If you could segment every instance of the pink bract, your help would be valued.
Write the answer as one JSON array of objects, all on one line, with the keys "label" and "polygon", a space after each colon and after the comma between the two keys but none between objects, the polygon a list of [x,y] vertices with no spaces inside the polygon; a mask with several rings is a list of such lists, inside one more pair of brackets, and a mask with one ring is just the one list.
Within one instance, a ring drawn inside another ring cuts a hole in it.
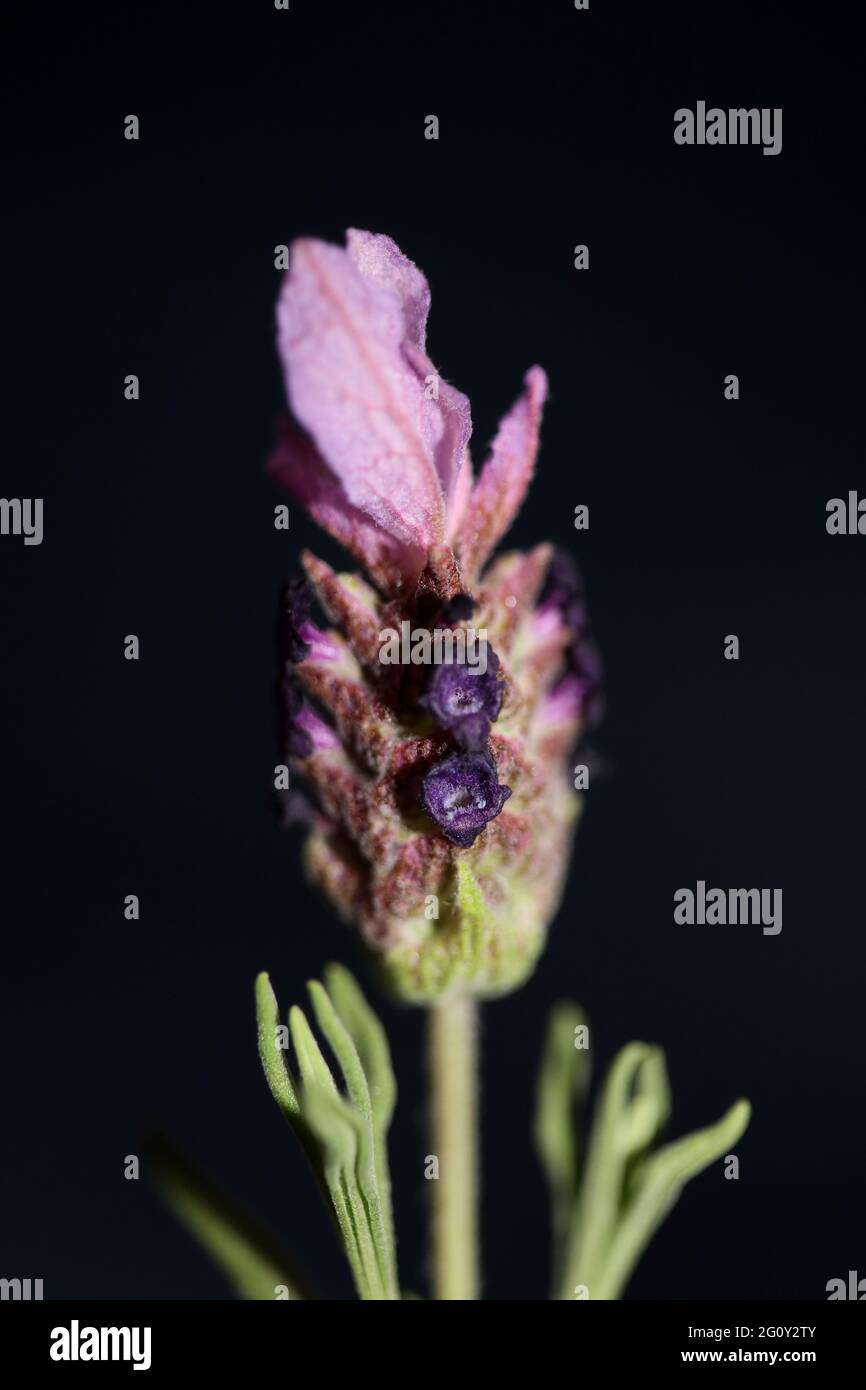
[{"label": "pink bract", "polygon": [[293,243],[291,263],[277,306],[278,344],[293,422],[285,428],[269,463],[273,475],[332,535],[361,561],[385,593],[410,593],[426,569],[429,587],[450,593],[473,586],[484,563],[518,513],[534,469],[547,378],[539,366],[529,369],[522,395],[503,420],[481,475],[474,483],[468,449],[472,419],[468,399],[440,376],[426,352],[426,325],[431,295],[424,275],[387,236],[350,229],[346,249],[309,238]]}]

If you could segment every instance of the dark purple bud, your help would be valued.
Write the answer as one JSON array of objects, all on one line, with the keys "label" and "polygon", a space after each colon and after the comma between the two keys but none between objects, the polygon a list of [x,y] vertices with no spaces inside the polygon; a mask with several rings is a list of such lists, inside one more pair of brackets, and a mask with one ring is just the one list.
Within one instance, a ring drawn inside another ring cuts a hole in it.
[{"label": "dark purple bud", "polygon": [[307,830],[314,824],[316,816],[316,808],[310,797],[300,790],[294,788],[283,793],[280,808],[280,824],[283,829],[289,830],[297,828]]},{"label": "dark purple bud", "polygon": [[484,714],[470,714],[454,723],[451,730],[454,740],[463,751],[469,752],[486,753],[490,730],[490,722]]},{"label": "dark purple bud", "polygon": [[468,620],[474,612],[477,606],[476,601],[464,593],[459,593],[445,603],[439,613],[436,625],[440,623],[450,626]]},{"label": "dark purple bud", "polygon": [[573,560],[566,552],[558,551],[553,556],[539,604],[540,612],[555,608],[561,620],[573,632],[573,639],[566,653],[568,676],[563,678],[576,677],[580,683],[582,716],[587,728],[599,724],[603,714],[604,704],[602,691],[603,667],[600,654],[591,634],[581,577]]},{"label": "dark purple bud", "polygon": [[281,608],[280,645],[282,662],[297,663],[304,660],[309,655],[310,647],[309,634],[307,630],[311,604],[311,596],[307,582],[303,577],[291,581],[287,584],[282,596]]},{"label": "dark purple bud", "polygon": [[583,594],[582,578],[575,562],[569,553],[561,549],[556,549],[550,562],[540,602],[560,601]]},{"label": "dark purple bud", "polygon": [[310,733],[302,724],[302,717],[307,707],[307,703],[297,680],[287,676],[282,685],[282,714],[281,742],[286,754],[293,757],[306,758],[312,753],[314,745]]},{"label": "dark purple bud", "polygon": [[449,840],[460,848],[469,848],[487,824],[499,814],[511,791],[509,787],[498,784],[496,769],[491,759],[484,754],[469,752],[449,755],[429,770],[423,781],[422,800],[425,809]]},{"label": "dark purple bud", "polygon": [[[480,721],[490,724],[498,718],[503,698],[503,683],[498,679],[499,661],[492,649],[485,642],[486,669],[482,672],[479,665],[471,666],[465,663],[443,663],[433,667],[426,694],[421,701],[441,728],[452,733],[460,745],[467,748],[477,745],[480,736]],[[486,730],[481,744],[486,741]]]},{"label": "dark purple bud", "polygon": [[580,633],[587,625],[587,615],[582,578],[576,565],[570,555],[558,549],[553,555],[539,602],[540,610],[556,609],[565,625]]},{"label": "dark purple bud", "polygon": [[596,727],[604,715],[603,675],[603,666],[600,653],[595,643],[589,635],[584,635],[573,642],[568,654],[570,671],[579,679],[582,689],[583,720],[587,728]]}]

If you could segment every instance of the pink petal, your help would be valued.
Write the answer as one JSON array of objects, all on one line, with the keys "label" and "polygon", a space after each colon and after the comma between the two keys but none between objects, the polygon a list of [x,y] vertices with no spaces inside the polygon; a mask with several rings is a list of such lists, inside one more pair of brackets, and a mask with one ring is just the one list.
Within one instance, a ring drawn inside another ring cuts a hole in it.
[{"label": "pink petal", "polygon": [[[417,266],[403,254],[391,237],[350,228],[347,233],[348,255],[363,276],[383,290],[396,296],[401,306],[404,328],[404,353],[425,388],[424,428],[426,441],[440,480],[447,510],[451,509],[464,455],[471,433],[471,412],[468,398],[440,377],[426,352],[426,324],[431,298],[427,280]],[[430,377],[436,378],[437,398],[427,399],[431,386]]]},{"label": "pink petal", "polygon": [[406,353],[427,384],[435,377],[438,400],[429,401],[425,422],[427,437],[442,488],[446,509],[446,527],[450,529],[456,494],[472,429],[471,410],[468,398],[440,377],[429,358],[408,348]]},{"label": "pink petal", "polygon": [[412,586],[425,561],[427,550],[397,542],[349,501],[340,482],[324,463],[311,440],[287,424],[282,429],[277,443],[268,461],[268,470],[275,480],[303,505],[317,523],[362,563],[382,589],[389,592]]},{"label": "pink petal", "polygon": [[422,328],[425,311],[419,280],[401,270],[400,291],[391,285],[395,272],[383,269],[384,248],[375,255],[370,243],[356,243],[355,255],[377,271],[375,277],[363,274],[346,250],[319,241],[302,240],[293,244],[292,265],[277,306],[278,339],[292,412],[311,436],[351,503],[392,538],[409,546],[425,548],[444,539],[445,504],[431,445],[431,435],[444,430],[436,402],[426,401],[423,381],[405,356],[404,343],[411,350]]},{"label": "pink petal", "polygon": [[297,715],[295,721],[295,726],[308,734],[313,746],[313,751],[333,748],[339,746],[339,739],[334,730],[307,704]]},{"label": "pink petal", "polygon": [[405,341],[425,352],[426,322],[431,300],[429,287],[425,277],[415,264],[404,255],[392,239],[384,235],[351,228],[346,235],[348,256],[365,279],[396,295],[400,302],[403,315]]},{"label": "pink petal", "polygon": [[523,501],[533,473],[538,444],[542,409],[547,393],[547,379],[543,370],[536,365],[528,371],[524,379],[526,389],[501,422],[488,459],[472,492],[458,544],[458,554],[465,582],[471,586],[490,553],[510,527]]},{"label": "pink petal", "polygon": [[473,487],[473,476],[471,460],[467,449],[462,463],[458,472],[448,512],[447,525],[447,538],[449,542],[459,534],[464,522]]}]

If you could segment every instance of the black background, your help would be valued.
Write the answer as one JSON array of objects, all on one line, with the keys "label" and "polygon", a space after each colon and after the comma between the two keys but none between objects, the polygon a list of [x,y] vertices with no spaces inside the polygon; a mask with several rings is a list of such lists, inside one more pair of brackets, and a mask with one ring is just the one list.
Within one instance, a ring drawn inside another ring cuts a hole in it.
[{"label": "black background", "polygon": [[[221,1298],[227,1287],[143,1181],[124,1181],[123,1161],[158,1124],[294,1246],[329,1297],[352,1292],[312,1183],[258,1072],[252,1006],[253,975],[267,967],[286,1006],[329,958],[357,963],[352,940],[301,880],[297,842],[277,829],[271,809],[274,600],[303,543],[337,554],[294,507],[288,537],[271,526],[278,494],[262,472],[283,390],[273,344],[274,246],[303,233],[337,241],[349,225],[390,233],[431,279],[433,360],[472,399],[476,462],[532,361],[552,380],[538,475],[511,542],[553,538],[578,555],[608,670],[608,717],[597,739],[611,774],[592,788],[563,907],[532,983],[485,1012],[484,1230],[487,1297],[542,1298],[547,1284],[546,1200],[527,1134],[533,1081],[548,1005],[567,994],[589,1009],[600,1063],[634,1036],[666,1046],[675,1097],[674,1134],[716,1118],[739,1093],[755,1104],[736,1183],[718,1165],[688,1189],[631,1282],[629,1298],[824,1298],[827,1279],[866,1269],[863,990],[864,945],[863,650],[866,538],[826,535],[826,500],[866,486],[860,425],[864,306],[861,52],[832,7],[739,3],[704,5],[443,4],[419,6],[246,3],[17,9],[5,46],[7,404],[2,495],[45,498],[45,543],[0,540],[2,639],[3,1198],[1,1275],[45,1279],[45,1297]],[[377,1000],[392,1039],[401,1090],[391,1152],[404,1285],[424,1288],[422,1016]],[[672,892],[701,878],[713,885],[783,888],[784,931],[673,925]],[[675,147],[673,110],[696,103],[784,108],[783,149]],[[123,401],[126,373],[141,375],[141,401]],[[123,660],[124,634],[141,636],[141,661]],[[123,920],[128,892],[142,897],[141,922]],[[576,504],[590,505],[589,533],[570,526]],[[573,270],[575,244],[590,245],[590,272]],[[124,115],[140,115],[141,141],[123,139]],[[739,375],[741,400],[723,400],[724,375]],[[727,633],[740,636],[740,662],[722,659]],[[442,122],[438,143],[423,139],[429,113]]]}]

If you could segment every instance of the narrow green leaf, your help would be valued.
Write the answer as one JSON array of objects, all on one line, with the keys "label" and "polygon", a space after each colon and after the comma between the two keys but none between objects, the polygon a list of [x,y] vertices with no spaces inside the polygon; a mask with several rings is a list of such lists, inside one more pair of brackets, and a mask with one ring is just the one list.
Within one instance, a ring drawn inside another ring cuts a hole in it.
[{"label": "narrow green leaf", "polygon": [[[394,1104],[396,1090],[384,1031],[349,973],[333,966],[329,974],[340,1002],[336,1004],[317,981],[309,985],[315,1016],[338,1065],[350,1099],[342,1098],[336,1079],[302,1010],[294,1006],[289,1012],[288,1027],[301,1083],[295,1083],[278,1035],[279,1011],[267,974],[259,975],[256,986],[259,1050],[269,1087],[307,1153],[327,1203],[331,1209],[361,1298],[399,1298],[385,1137]],[[375,1080],[375,1095],[370,1085],[365,1059]]]},{"label": "narrow green leaf", "polygon": [[624,1287],[642,1253],[677,1200],[686,1182],[733,1148],[739,1141],[749,1122],[751,1109],[748,1101],[739,1099],[717,1123],[667,1145],[646,1159],[642,1165],[636,1188],[611,1243],[594,1298],[616,1299]]},{"label": "narrow green leaf", "polygon": [[585,1015],[577,1005],[562,1001],[551,1010],[537,1085],[534,1124],[534,1138],[540,1161],[552,1188],[573,1187],[577,1169],[578,1141],[573,1111],[575,1100],[583,1101],[588,1089],[591,1069],[588,1050],[575,1047],[576,1028],[587,1025]]},{"label": "narrow green leaf", "polygon": [[[570,1231],[561,1298],[572,1299],[576,1285],[586,1285],[590,1299],[596,1299],[595,1285],[617,1222],[627,1163],[633,1155],[636,1145],[649,1130],[646,1120],[636,1127],[633,1091],[640,1070],[656,1050],[643,1043],[631,1043],[622,1049],[609,1068],[594,1121],[583,1178]],[[646,1116],[647,1092],[638,1098],[638,1115]]]},{"label": "narrow green leaf", "polygon": [[358,1128],[358,1147],[355,1172],[363,1200],[383,1287],[388,1298],[396,1299],[398,1295],[395,1252],[384,1218],[379,1182],[371,1097],[363,1067],[353,1040],[337,1013],[327,993],[319,982],[311,981],[308,986],[317,1022],[338,1061],[349,1095],[361,1122]]},{"label": "narrow green leaf", "polygon": [[670,1118],[672,1103],[665,1054],[661,1048],[655,1046],[641,1069],[637,1081],[637,1094],[647,1096],[653,1103],[656,1116],[656,1131],[661,1130]]},{"label": "narrow green leaf", "polygon": [[368,1210],[357,1176],[359,1154],[364,1143],[366,1126],[362,1116],[339,1096],[314,1081],[304,1087],[302,1095],[302,1114],[322,1147],[325,1175],[360,1297],[365,1300],[381,1300],[387,1297],[380,1270]]},{"label": "narrow green leaf", "polygon": [[[304,1087],[320,1086],[326,1093],[337,1095],[338,1089],[332,1073],[325,1059],[303,1012],[298,1006],[292,1006],[289,1015],[289,1027],[299,1066]],[[302,1103],[301,1108],[302,1114],[305,1108]]]},{"label": "narrow green leaf", "polygon": [[379,1019],[371,1008],[354,978],[348,970],[338,964],[332,963],[325,970],[325,982],[328,993],[340,1018],[352,1037],[361,1060],[368,1083],[375,1125],[382,1134],[386,1132],[391,1120],[396,1100],[396,1085],[386,1033]]},{"label": "narrow green leaf", "polygon": [[246,1213],[232,1203],[165,1138],[154,1136],[146,1142],[145,1151],[163,1198],[180,1221],[208,1253],[240,1296],[247,1300],[274,1301],[281,1295],[295,1301],[309,1297],[304,1281],[291,1257],[281,1250],[266,1231]]},{"label": "narrow green leaf", "polygon": [[372,1103],[366,1077],[357,1049],[347,1029],[340,1018],[323,986],[317,981],[309,981],[308,989],[316,1020],[338,1063],[349,1095],[363,1118],[369,1123],[372,1133]]},{"label": "narrow green leaf", "polygon": [[393,1279],[395,1290],[397,1285],[396,1248],[394,1233],[390,1174],[387,1152],[387,1134],[396,1102],[396,1084],[386,1032],[351,973],[339,964],[330,964],[325,971],[326,986],[337,1013],[354,1041],[367,1081],[372,1109],[376,1173],[380,1197],[384,1242],[391,1253],[390,1262],[393,1266]]},{"label": "narrow green leaf", "polygon": [[355,1170],[361,1125],[360,1119],[339,1095],[325,1090],[314,1082],[305,1086],[302,1092],[302,1110],[304,1117],[322,1152],[325,1168],[340,1171],[345,1168]]},{"label": "narrow green leaf", "polygon": [[579,1136],[575,1114],[575,1103],[582,1105],[588,1091],[591,1069],[588,1049],[576,1047],[577,1028],[587,1026],[585,1015],[577,1005],[563,1001],[553,1007],[549,1015],[547,1031],[537,1083],[533,1131],[536,1150],[549,1187],[551,1207],[554,1288],[558,1285],[568,1228],[578,1185],[579,1159]]},{"label": "narrow green leaf", "polygon": [[632,1097],[625,1107],[620,1125],[620,1143],[627,1156],[639,1153],[651,1144],[669,1119],[671,1106],[670,1091],[664,1054],[659,1047],[651,1047],[635,1074]]},{"label": "narrow green leaf", "polygon": [[289,1014],[289,1026],[303,1083],[300,1099],[301,1118],[317,1141],[322,1155],[323,1176],[330,1196],[344,1249],[350,1262],[358,1291],[362,1298],[373,1296],[369,1290],[377,1285],[378,1273],[371,1277],[371,1264],[375,1267],[371,1237],[355,1175],[357,1140],[350,1116],[345,1114],[333,1076],[302,1010],[294,1005]]},{"label": "narrow green leaf", "polygon": [[299,1106],[290,1074],[286,1052],[279,1044],[278,1031],[281,1026],[277,1001],[267,973],[263,972],[257,976],[255,987],[259,1053],[267,1082],[274,1098],[290,1123],[299,1113]]}]

